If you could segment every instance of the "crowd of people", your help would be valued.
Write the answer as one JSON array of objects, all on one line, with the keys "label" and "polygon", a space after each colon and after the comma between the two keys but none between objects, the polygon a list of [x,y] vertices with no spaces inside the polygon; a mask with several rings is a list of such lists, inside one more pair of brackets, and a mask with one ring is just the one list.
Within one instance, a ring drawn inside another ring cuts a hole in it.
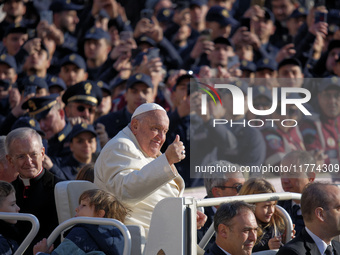
[{"label": "crowd of people", "polygon": [[[336,182],[340,164],[340,5],[337,1],[315,1],[314,5],[304,0],[265,0],[261,1],[241,0],[88,0],[52,0],[48,1],[4,0],[1,4],[4,17],[0,25],[0,180],[13,184],[19,212],[32,213],[38,217],[42,227],[27,253],[32,253],[34,244],[45,245],[44,240],[58,224],[54,196],[54,187],[58,181],[84,179],[94,182],[100,189],[113,194],[130,212],[122,219],[128,224],[142,225],[148,233],[153,208],[164,197],[182,197],[185,188],[205,185],[208,197],[215,197],[274,192],[275,188],[255,175],[244,183],[244,175],[237,173],[227,177],[216,173],[213,178],[193,175],[194,167],[212,164],[240,166],[315,165],[315,170],[309,168],[299,173],[280,175],[284,191],[302,193],[307,184],[314,181],[316,172],[331,172],[332,181]],[[243,219],[255,212],[254,219],[250,219],[250,232],[259,229],[263,236],[259,243],[254,244],[255,250],[280,248],[284,229],[274,209],[275,202],[255,205],[237,205],[228,220],[236,216]],[[236,114],[236,100],[232,91],[224,90],[218,98],[223,109],[217,107],[216,101],[208,100],[205,114],[201,113],[203,91],[214,93],[214,77],[237,86],[243,95],[243,113]],[[230,231],[231,225],[219,226],[213,218],[217,208],[212,207],[197,213],[198,239],[202,237],[211,223],[215,221],[216,244],[228,252],[221,244],[221,232]],[[296,235],[317,233],[309,227],[306,234],[302,207],[299,201],[280,201],[282,205],[292,217]],[[312,115],[303,114],[298,104],[280,104],[285,98],[301,101],[304,96],[300,93],[284,94],[283,87],[307,89],[312,97],[303,105]],[[29,225],[18,221],[16,240],[19,244],[29,230]],[[253,125],[215,125],[216,119]],[[257,115],[255,110],[270,111],[274,102],[279,103],[276,109],[265,116]],[[198,84],[207,84],[207,89],[199,89]],[[51,252],[50,247],[43,247],[43,252]],[[254,110],[249,110],[249,96]],[[210,246],[214,247],[215,238],[211,238]],[[270,126],[265,119],[274,119]]]}]

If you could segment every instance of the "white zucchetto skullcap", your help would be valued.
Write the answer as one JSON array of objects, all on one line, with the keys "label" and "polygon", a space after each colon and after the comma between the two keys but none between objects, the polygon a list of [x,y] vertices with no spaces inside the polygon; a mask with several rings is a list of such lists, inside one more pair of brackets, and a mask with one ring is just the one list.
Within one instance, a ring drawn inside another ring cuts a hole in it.
[{"label": "white zucchetto skullcap", "polygon": [[132,119],[137,116],[143,113],[150,111],[157,110],[161,110],[165,112],[167,111],[161,106],[155,103],[145,103],[141,105],[140,105],[134,112],[131,118]]}]

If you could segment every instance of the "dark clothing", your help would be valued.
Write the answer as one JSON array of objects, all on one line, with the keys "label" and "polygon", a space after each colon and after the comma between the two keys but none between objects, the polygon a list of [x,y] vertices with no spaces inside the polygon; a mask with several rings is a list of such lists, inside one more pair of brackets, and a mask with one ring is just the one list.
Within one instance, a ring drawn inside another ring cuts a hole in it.
[{"label": "dark clothing", "polygon": [[[268,243],[270,239],[274,237],[275,235],[274,226],[267,226],[262,229],[263,231],[263,235],[260,237],[258,237],[259,241],[253,248],[252,252],[264,251],[265,250],[270,250]],[[284,233],[280,233],[278,234],[282,234]]]},{"label": "dark clothing", "polygon": [[60,169],[65,176],[65,179],[68,180],[75,180],[76,177],[79,171],[85,164],[83,163],[81,163],[74,158],[73,155],[69,155],[69,156],[61,160],[63,161],[59,162],[60,168]]},{"label": "dark clothing", "polygon": [[62,131],[61,131],[48,140],[48,154],[51,158],[62,157],[62,158],[67,156],[71,154],[71,152],[69,148],[69,141],[68,136],[71,132],[72,128],[71,124],[67,122],[65,126]]},{"label": "dark clothing", "polygon": [[123,109],[116,112],[112,112],[108,114],[97,119],[94,125],[95,127],[97,123],[102,123],[104,126],[109,138],[113,138],[116,134],[128,125],[131,119],[132,114],[127,111],[126,107],[123,108]]},{"label": "dark clothing", "polygon": [[294,208],[292,206],[292,200],[285,200],[283,201],[278,201],[278,205],[284,208],[290,216],[292,220],[293,224],[295,224],[295,228],[294,228],[296,232],[295,236],[297,236],[302,230],[305,226],[304,222],[303,217],[302,215],[298,215],[297,212],[299,210],[294,210]]},{"label": "dark clothing", "polygon": [[[58,220],[55,202],[54,191],[55,184],[62,180],[44,169],[37,177],[29,180],[30,184],[29,186],[25,186],[23,180],[18,176],[16,180],[12,182],[13,185],[16,191],[16,203],[20,208],[20,212],[25,213],[30,213],[36,216],[40,223],[40,228],[38,234],[32,242],[30,247],[27,250],[25,254],[32,254],[32,246],[44,238],[48,237],[53,230],[58,226]],[[31,228],[31,224],[28,222],[19,221],[16,225],[19,231],[21,240],[23,240],[29,232]]]},{"label": "dark clothing", "polygon": [[205,255],[226,255],[216,244],[215,242],[210,249],[203,254]]},{"label": "dark clothing", "polygon": [[[316,245],[314,241],[304,228],[303,228],[300,234],[295,237],[297,238],[295,238],[280,248],[280,249],[277,254],[278,255],[299,255],[303,254],[314,255],[320,255],[320,252]],[[340,253],[340,243],[336,241],[332,240],[333,251],[334,255],[339,255]]]},{"label": "dark clothing", "polygon": [[[213,222],[214,220],[214,214],[215,214],[212,207],[205,207],[204,209],[204,213],[207,217],[207,220],[203,227],[201,229],[197,230],[197,239],[198,243],[200,242],[206,233]],[[213,235],[209,241],[205,248],[205,250],[208,250],[215,242],[215,235]],[[207,198],[206,196],[205,198]]]},{"label": "dark clothing", "polygon": [[[75,254],[75,252],[78,248],[87,253],[93,251],[103,251],[107,255],[118,255],[123,254],[124,243],[124,239],[122,234],[116,227],[110,226],[102,226],[87,224],[78,224],[70,230],[65,239],[51,254],[54,255],[62,255]],[[81,254],[78,250],[76,254]]]},{"label": "dark clothing", "polygon": [[0,255],[7,255],[14,254],[14,253],[17,249],[19,247],[17,238],[19,235],[18,231],[14,225],[4,221],[5,220],[0,220]]}]

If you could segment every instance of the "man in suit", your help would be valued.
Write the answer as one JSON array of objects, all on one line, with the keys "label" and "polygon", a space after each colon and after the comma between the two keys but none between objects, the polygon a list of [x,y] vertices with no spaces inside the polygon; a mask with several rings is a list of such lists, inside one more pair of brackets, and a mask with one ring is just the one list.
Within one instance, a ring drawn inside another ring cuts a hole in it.
[{"label": "man in suit", "polygon": [[298,236],[280,248],[280,249],[277,255],[295,255],[307,254],[314,255],[333,255],[340,254],[340,243],[336,241],[332,241],[333,238],[340,234],[340,188],[334,185],[325,183],[315,183],[308,185],[302,194],[301,203],[301,209],[305,224],[305,227]]},{"label": "man in suit", "polygon": [[[317,164],[314,158],[309,152],[303,151],[292,151],[285,156],[281,161],[281,165],[286,167],[295,166],[297,167],[297,171],[284,173],[281,174],[281,183],[282,187],[285,192],[289,192],[302,193],[307,184],[314,182],[316,175],[311,166]],[[299,200],[284,200],[277,203],[284,208],[288,213],[292,220],[293,224],[295,224],[296,235],[298,235],[305,225],[301,211],[301,206]],[[303,167],[300,170],[299,166]]]},{"label": "man in suit", "polygon": [[221,204],[214,217],[214,226],[216,233],[216,240],[212,247],[204,255],[250,255],[257,239],[257,231],[258,227],[254,213],[255,207],[242,201],[236,201],[234,202]]},{"label": "man in suit", "polygon": [[[207,194],[206,198],[226,197],[239,195],[238,194],[241,188],[245,181],[243,175],[240,171],[239,166],[224,160],[220,160],[209,165],[212,166],[219,166],[222,168],[235,167],[239,171],[233,172],[217,172],[204,178],[204,183]],[[210,207],[205,207],[204,211],[208,218],[206,223],[201,229],[197,231],[197,238],[199,242],[208,230],[213,221],[215,213],[217,210],[218,206],[212,206]],[[215,236],[213,236],[206,247],[207,249],[213,244],[215,240]]]},{"label": "man in suit", "polygon": [[163,155],[160,150],[166,138],[166,133],[169,127],[169,119],[165,110],[157,104],[151,103],[146,103],[139,106],[134,112],[131,118],[131,122],[112,139],[108,142],[102,150],[95,164],[95,178],[94,183],[100,188],[108,191],[112,193],[121,201],[132,209],[130,215],[124,223],[142,225],[145,229],[147,235],[153,210],[157,203],[161,200],[167,197],[179,197],[183,194],[184,186],[184,181],[173,164],[179,162],[185,158],[185,152],[183,144],[180,140],[178,134],[172,144],[170,144]]}]

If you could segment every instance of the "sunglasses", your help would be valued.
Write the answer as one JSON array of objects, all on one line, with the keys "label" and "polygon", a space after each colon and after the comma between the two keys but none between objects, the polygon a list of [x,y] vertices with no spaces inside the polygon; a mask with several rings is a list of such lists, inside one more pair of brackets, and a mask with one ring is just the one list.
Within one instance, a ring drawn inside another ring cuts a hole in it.
[{"label": "sunglasses", "polygon": [[216,186],[214,187],[220,188],[224,190],[226,188],[231,188],[236,190],[238,194],[241,189],[243,185],[241,184],[237,184],[239,185],[231,186]]},{"label": "sunglasses", "polygon": [[84,106],[80,105],[76,107],[77,111],[82,112],[84,112],[87,108],[90,114],[95,112],[95,109],[93,108],[88,108]]}]

